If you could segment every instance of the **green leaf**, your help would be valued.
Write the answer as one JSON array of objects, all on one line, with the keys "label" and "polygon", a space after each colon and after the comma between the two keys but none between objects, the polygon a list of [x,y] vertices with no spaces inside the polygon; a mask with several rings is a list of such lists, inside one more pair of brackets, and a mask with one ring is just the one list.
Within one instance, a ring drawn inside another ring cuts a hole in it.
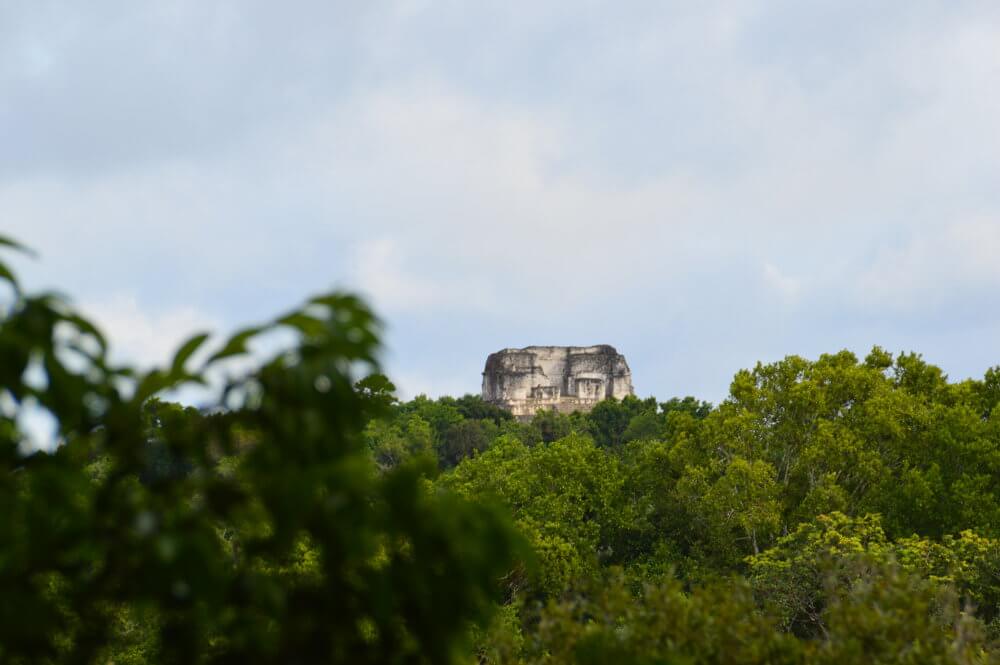
[{"label": "green leaf", "polygon": [[20,290],[19,282],[14,274],[4,263],[0,262],[0,280],[4,280],[10,283],[18,293]]},{"label": "green leaf", "polygon": [[244,329],[233,335],[222,349],[211,356],[206,362],[204,368],[219,360],[232,356],[244,354],[248,352],[246,345],[248,341],[268,328],[265,326],[257,326]]},{"label": "green leaf", "polygon": [[313,336],[321,333],[325,327],[322,321],[314,317],[308,315],[302,312],[295,312],[282,317],[275,322],[279,325],[285,325],[296,329],[306,336]]},{"label": "green leaf", "polygon": [[7,236],[0,234],[0,247],[8,247],[33,257],[37,257],[37,253],[28,247],[18,242]]},{"label": "green leaf", "polygon": [[188,360],[204,343],[210,337],[209,333],[199,333],[187,340],[179,349],[174,356],[170,372],[171,376],[179,376],[184,374],[184,365]]},{"label": "green leaf", "polygon": [[74,313],[64,316],[64,320],[74,325],[80,332],[91,335],[96,341],[103,352],[107,352],[107,342],[105,337],[96,326],[89,321]]},{"label": "green leaf", "polygon": [[171,379],[161,370],[153,370],[142,377],[136,390],[135,397],[135,401],[139,403],[143,402],[151,396],[171,385]]},{"label": "green leaf", "polygon": [[157,369],[150,372],[141,379],[135,393],[135,401],[142,403],[152,396],[183,383],[195,383],[203,386],[208,384],[201,375],[188,373],[181,368],[179,372],[173,370],[169,373]]}]

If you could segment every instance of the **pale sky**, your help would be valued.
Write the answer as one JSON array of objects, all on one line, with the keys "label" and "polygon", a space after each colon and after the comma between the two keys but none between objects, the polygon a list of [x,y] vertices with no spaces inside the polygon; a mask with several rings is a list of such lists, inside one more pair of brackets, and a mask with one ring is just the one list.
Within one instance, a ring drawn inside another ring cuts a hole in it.
[{"label": "pale sky", "polygon": [[0,0],[0,231],[33,246],[42,258],[15,262],[31,288],[58,287],[109,330],[121,358],[161,362],[186,335],[204,327],[223,331],[268,318],[332,287],[364,292],[387,323],[385,365],[405,395],[478,393],[486,354],[501,348],[534,344],[613,344],[627,356],[639,394],[722,399],[736,370],[793,353],[811,357],[848,348],[863,356],[872,345],[919,352],[958,380],[1000,364],[1000,2],[943,1],[515,2],[340,2]]}]

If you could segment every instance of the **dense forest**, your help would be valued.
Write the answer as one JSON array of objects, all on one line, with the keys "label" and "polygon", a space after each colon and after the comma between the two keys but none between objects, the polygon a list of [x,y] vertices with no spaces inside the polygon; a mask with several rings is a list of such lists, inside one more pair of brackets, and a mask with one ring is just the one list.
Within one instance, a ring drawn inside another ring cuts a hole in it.
[{"label": "dense forest", "polygon": [[[919,355],[874,349],[863,358],[845,350],[810,360],[795,356],[735,373],[728,397],[716,406],[693,398],[607,400],[586,414],[539,413],[526,423],[474,396],[400,401],[378,365],[380,323],[362,301],[345,294],[323,295],[265,324],[240,331],[219,345],[198,334],[182,346],[169,366],[145,372],[111,363],[101,331],[57,296],[21,292],[11,269],[0,263],[0,278],[11,293],[0,322],[0,509],[0,663],[994,663],[1000,654],[1000,368],[989,369],[981,380],[953,382]],[[59,445],[49,452],[29,448],[26,423],[31,412],[46,412],[57,423]],[[251,354],[254,339],[280,327],[297,333],[296,346],[262,359]],[[218,399],[200,410],[165,401],[170,391],[189,383],[206,383]]]}]

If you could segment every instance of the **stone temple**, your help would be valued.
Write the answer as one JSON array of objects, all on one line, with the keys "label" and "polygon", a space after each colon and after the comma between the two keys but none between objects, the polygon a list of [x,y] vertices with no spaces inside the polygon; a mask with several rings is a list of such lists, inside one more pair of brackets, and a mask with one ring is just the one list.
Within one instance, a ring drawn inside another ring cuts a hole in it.
[{"label": "stone temple", "polygon": [[630,370],[623,356],[608,344],[584,347],[544,346],[531,346],[521,349],[504,349],[488,356],[483,374],[482,396],[484,400],[509,410],[517,419],[530,419],[539,409],[554,410],[565,413],[576,411],[588,411],[597,403],[609,397],[621,398],[634,394]]}]

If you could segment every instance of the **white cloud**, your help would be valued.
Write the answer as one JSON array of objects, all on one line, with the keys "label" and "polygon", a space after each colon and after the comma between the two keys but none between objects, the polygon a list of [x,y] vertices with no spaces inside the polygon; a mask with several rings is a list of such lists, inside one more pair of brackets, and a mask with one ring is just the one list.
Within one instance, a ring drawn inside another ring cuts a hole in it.
[{"label": "white cloud", "polygon": [[196,333],[217,331],[220,327],[219,321],[211,316],[190,307],[177,307],[159,311],[143,307],[134,293],[120,292],[102,300],[82,303],[81,312],[92,318],[109,339],[112,358],[120,362],[127,362],[145,368],[167,364],[181,344]]},{"label": "white cloud", "polygon": [[764,280],[768,287],[777,292],[784,301],[791,303],[797,300],[802,290],[802,284],[799,280],[784,274],[774,265],[770,263],[765,263],[763,267],[763,272]]},{"label": "white cloud", "polygon": [[485,310],[495,297],[489,284],[476,285],[476,280],[460,280],[434,279],[425,276],[420,264],[414,265],[413,257],[401,248],[398,242],[390,238],[378,238],[359,243],[352,261],[354,273],[349,282],[371,299],[377,310],[391,314],[402,312],[416,312],[448,309]]},{"label": "white cloud", "polygon": [[[207,333],[211,336],[188,362],[188,370],[194,370],[215,351],[220,349],[231,331],[218,318],[188,306],[175,307],[159,310],[143,307],[134,293],[119,292],[104,300],[83,303],[80,308],[83,314],[96,324],[109,341],[109,353],[113,362],[124,363],[143,370],[169,366],[174,354],[182,344],[196,334]],[[215,405],[222,388],[227,382],[250,373],[264,362],[294,345],[297,336],[289,329],[279,329],[266,332],[250,341],[248,354],[232,357],[215,364],[203,375],[206,385],[187,384],[166,394],[165,398],[195,405]]]},{"label": "white cloud", "polygon": [[685,175],[668,175],[643,185],[609,185],[571,163],[567,122],[557,114],[528,114],[516,108],[494,107],[434,82],[375,91],[282,139],[287,161],[308,161],[316,187],[329,186],[331,198],[349,198],[365,224],[356,234],[354,282],[391,308],[451,307],[460,303],[471,309],[568,309],[624,289],[636,281],[680,275],[694,258],[694,250],[709,245],[726,253],[722,223],[705,218],[697,209],[711,200],[713,190]]},{"label": "white cloud", "polygon": [[907,312],[934,311],[949,304],[957,304],[970,295],[980,302],[978,296],[996,294],[1000,289],[1000,264],[995,257],[1000,256],[1000,218],[985,217],[920,230],[905,238],[897,246],[884,249],[875,256],[871,266],[857,275],[857,302],[894,311]]},{"label": "white cloud", "polygon": [[[847,327],[869,325],[871,309],[886,315],[858,336],[922,327],[949,307],[958,328],[984,294],[997,292],[1000,117],[1000,9],[980,3],[815,6],[755,2],[584,7],[438,4],[417,0],[357,12],[306,1],[298,12],[225,2],[206,19],[200,3],[175,3],[168,12],[135,6],[108,23],[58,1],[41,10],[6,11],[0,31],[0,114],[0,195],[4,230],[39,248],[44,260],[26,268],[31,283],[64,286],[104,318],[127,355],[163,360],[193,327],[260,320],[331,284],[363,289],[389,318],[394,370],[418,390],[455,387],[443,367],[458,367],[475,390],[478,347],[530,341],[631,341],[633,368],[649,377],[687,375],[691,381],[708,381],[698,367],[754,359],[766,343],[800,347],[801,338],[841,339]],[[706,343],[735,320],[744,332],[719,359]],[[192,48],[171,50],[181,35]],[[972,357],[968,343],[955,356]]]}]

